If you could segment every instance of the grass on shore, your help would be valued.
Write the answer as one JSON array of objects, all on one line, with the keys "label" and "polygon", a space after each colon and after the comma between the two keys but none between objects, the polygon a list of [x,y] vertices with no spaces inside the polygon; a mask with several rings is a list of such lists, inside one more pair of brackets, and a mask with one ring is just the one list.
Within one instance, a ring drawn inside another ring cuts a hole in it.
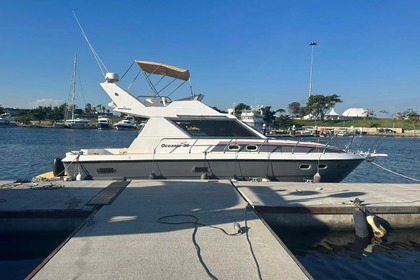
[{"label": "grass on shore", "polygon": [[339,127],[367,127],[390,128],[402,128],[405,130],[414,130],[420,128],[420,121],[414,122],[410,120],[391,120],[371,119],[349,120],[328,120],[324,121],[316,120],[295,120],[293,121],[297,124],[304,126],[311,126],[326,127],[330,126]]}]

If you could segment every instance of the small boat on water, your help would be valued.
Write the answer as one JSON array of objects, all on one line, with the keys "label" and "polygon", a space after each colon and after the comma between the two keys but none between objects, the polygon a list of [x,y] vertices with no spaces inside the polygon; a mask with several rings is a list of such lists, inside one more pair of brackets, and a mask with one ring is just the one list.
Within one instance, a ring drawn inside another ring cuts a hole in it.
[{"label": "small boat on water", "polygon": [[118,130],[138,130],[139,128],[139,127],[134,117],[130,116],[126,116],[125,118],[115,124],[115,128]]},{"label": "small boat on water", "polygon": [[17,125],[18,124],[14,121],[12,121],[9,113],[4,113],[0,115],[0,128],[5,128],[16,127]]},{"label": "small boat on water", "polygon": [[[239,120],[233,115],[221,113],[202,103],[203,95],[193,93],[190,82],[190,96],[176,100],[170,98],[171,92],[166,96],[158,86],[162,86],[162,78],[172,79],[169,84],[178,80],[180,84],[175,90],[179,89],[183,84],[190,81],[190,74],[188,70],[160,63],[135,60],[153,92],[151,96],[136,97],[120,86],[119,74],[107,73],[101,86],[111,99],[114,111],[147,119],[134,140],[129,147],[84,149],[68,152],[63,159],[56,159],[57,173],[64,172],[69,179],[105,179],[114,178],[129,179],[133,178],[188,179],[210,178],[219,179],[288,181],[300,182],[305,181],[340,182],[367,158],[373,159],[374,154],[363,155],[326,144],[296,140],[271,139]],[[154,75],[161,76],[155,84],[151,79]]]},{"label": "small boat on water", "polygon": [[109,118],[105,116],[98,116],[98,120],[96,125],[97,129],[102,130],[108,130],[113,128],[112,120]]},{"label": "small boat on water", "polygon": [[75,118],[77,119],[71,118],[73,119],[66,120],[65,125],[68,127],[66,128],[77,129],[90,129],[95,128],[95,126],[92,122],[91,120],[87,119],[79,118]]}]

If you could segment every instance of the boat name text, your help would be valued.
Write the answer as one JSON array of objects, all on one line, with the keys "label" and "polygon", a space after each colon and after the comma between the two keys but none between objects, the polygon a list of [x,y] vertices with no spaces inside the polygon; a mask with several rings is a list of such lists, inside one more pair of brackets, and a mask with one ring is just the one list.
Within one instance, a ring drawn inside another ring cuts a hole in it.
[{"label": "boat name text", "polygon": [[163,143],[161,144],[161,148],[174,148],[185,147],[189,147],[190,145],[189,143],[185,142],[180,142],[182,143],[171,144],[167,144]]}]

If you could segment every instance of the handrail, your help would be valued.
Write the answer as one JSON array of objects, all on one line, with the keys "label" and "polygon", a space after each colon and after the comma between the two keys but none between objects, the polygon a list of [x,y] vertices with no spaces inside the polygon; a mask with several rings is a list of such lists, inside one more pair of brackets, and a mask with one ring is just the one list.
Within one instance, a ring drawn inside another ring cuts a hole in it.
[{"label": "handrail", "polygon": [[[153,150],[153,154],[157,154],[157,151],[164,141],[169,140],[174,141],[191,141],[188,143],[188,147],[181,145],[174,145],[167,148],[173,148],[164,152],[167,153],[174,153],[177,149],[182,148],[187,148],[190,155],[193,149],[199,147],[203,147],[198,151],[205,153],[214,153],[214,151],[210,151],[216,146],[220,145],[220,142],[212,143],[207,142],[203,143],[199,140],[216,140],[212,138],[192,138],[170,137],[161,138],[156,145]],[[271,158],[271,155],[277,151],[284,145],[274,143],[270,145],[270,139],[264,139],[261,143],[255,144],[258,148],[255,152],[261,155],[263,146],[273,146],[275,149],[267,149],[268,158]],[[230,138],[224,146],[222,150],[216,152],[222,153],[226,153],[231,145],[239,139],[234,138]],[[330,141],[322,147],[312,147],[325,154],[328,148],[328,144]],[[293,146],[291,152],[292,154],[296,153],[296,149],[302,141],[300,138]],[[231,152],[239,153],[239,149]],[[291,145],[285,145],[290,146]]]},{"label": "handrail", "polygon": [[225,147],[224,146],[223,153],[226,153],[226,148],[230,146],[231,142],[234,140],[233,137]]},{"label": "handrail", "polygon": [[301,137],[296,143],[296,144],[292,149],[292,154],[294,154],[294,151],[295,149],[298,145],[302,139]]},{"label": "handrail", "polygon": [[198,140],[197,138],[191,146],[189,150],[190,155],[191,153],[191,151],[194,146]]},{"label": "handrail", "polygon": [[268,145],[268,140],[270,139],[265,139],[264,142],[263,141],[258,150],[258,153],[260,153],[261,147],[263,147],[266,142]]}]

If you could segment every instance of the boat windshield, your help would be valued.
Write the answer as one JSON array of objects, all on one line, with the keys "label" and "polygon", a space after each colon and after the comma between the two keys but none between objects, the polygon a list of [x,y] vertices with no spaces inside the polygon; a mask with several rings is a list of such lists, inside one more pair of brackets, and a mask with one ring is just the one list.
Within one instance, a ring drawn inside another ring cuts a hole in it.
[{"label": "boat windshield", "polygon": [[176,124],[183,130],[192,136],[199,137],[239,138],[261,138],[256,134],[252,130],[248,129],[235,120],[231,119],[216,120],[214,119],[187,120],[181,120],[177,119],[172,121]]}]

